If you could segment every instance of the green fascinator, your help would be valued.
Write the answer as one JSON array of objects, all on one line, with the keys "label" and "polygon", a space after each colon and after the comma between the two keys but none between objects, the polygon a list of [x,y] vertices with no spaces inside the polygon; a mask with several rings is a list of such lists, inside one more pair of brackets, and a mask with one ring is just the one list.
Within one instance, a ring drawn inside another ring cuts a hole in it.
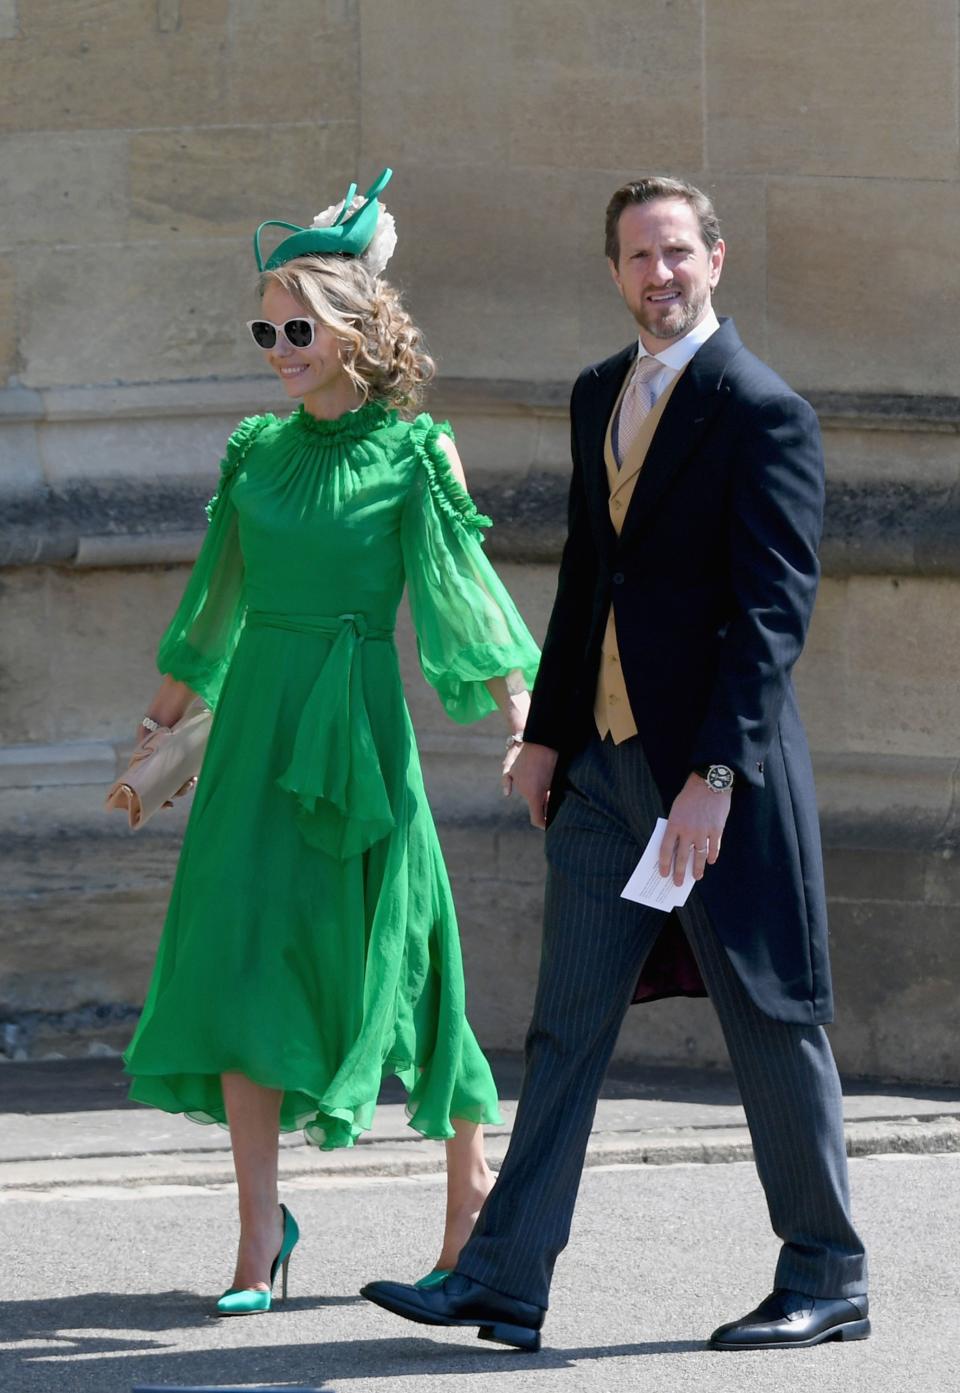
[{"label": "green fascinator", "polygon": [[[335,253],[352,257],[361,257],[368,250],[378,231],[378,219],[388,218],[391,226],[393,221],[377,202],[377,197],[391,180],[392,170],[386,167],[367,191],[359,205],[351,211],[358,185],[352,183],[341,205],[318,216],[311,228],[303,228],[285,221],[267,220],[256,229],[253,241],[258,270],[262,272],[276,269],[299,256]],[[262,229],[273,226],[290,230],[293,235],[285,238],[264,262],[260,247]],[[333,221],[326,221],[331,214],[336,215]]]}]

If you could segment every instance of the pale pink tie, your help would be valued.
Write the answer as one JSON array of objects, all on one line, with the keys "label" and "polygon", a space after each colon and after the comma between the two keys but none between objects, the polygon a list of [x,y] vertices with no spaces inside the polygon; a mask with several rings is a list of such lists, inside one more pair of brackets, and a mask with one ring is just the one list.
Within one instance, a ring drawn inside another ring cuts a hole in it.
[{"label": "pale pink tie", "polygon": [[622,399],[617,422],[615,456],[618,469],[621,467],[636,437],[642,423],[649,413],[653,404],[650,382],[664,366],[657,358],[645,354],[638,361]]}]

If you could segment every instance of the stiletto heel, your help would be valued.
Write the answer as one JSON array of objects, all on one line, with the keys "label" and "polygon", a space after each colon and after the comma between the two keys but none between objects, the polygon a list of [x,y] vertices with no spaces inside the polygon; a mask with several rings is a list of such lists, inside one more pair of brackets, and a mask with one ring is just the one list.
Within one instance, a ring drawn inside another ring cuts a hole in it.
[{"label": "stiletto heel", "polygon": [[228,1289],[217,1303],[218,1314],[226,1316],[250,1315],[270,1311],[272,1304],[272,1290],[278,1270],[282,1272],[281,1290],[283,1299],[287,1298],[289,1262],[300,1235],[296,1221],[285,1205],[281,1204],[280,1208],[283,1216],[283,1226],[281,1247],[270,1269],[269,1289],[265,1291],[254,1289]]}]

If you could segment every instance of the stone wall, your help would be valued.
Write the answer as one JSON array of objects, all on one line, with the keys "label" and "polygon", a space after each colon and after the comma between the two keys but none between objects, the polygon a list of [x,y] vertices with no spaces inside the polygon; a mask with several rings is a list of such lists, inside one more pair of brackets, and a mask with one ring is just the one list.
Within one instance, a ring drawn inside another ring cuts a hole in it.
[{"label": "stone wall", "polygon": [[[151,649],[183,583],[226,434],[237,417],[282,401],[241,328],[255,308],[249,234],[265,216],[302,221],[389,162],[396,172],[387,198],[402,238],[392,268],[441,365],[432,409],[453,418],[472,483],[498,522],[489,545],[538,633],[550,608],[568,466],[565,396],[578,367],[625,344],[632,331],[602,259],[602,207],[623,177],[665,168],[692,178],[714,193],[729,247],[717,308],[735,316],[744,340],[815,401],[824,424],[830,489],[821,596],[798,683],[815,753],[827,853],[840,1017],[834,1036],[841,1063],[852,1071],[931,1079],[960,1079],[957,793],[960,776],[960,369],[957,352],[959,170],[957,0],[917,0],[908,23],[892,0],[771,4],[755,0],[358,0],[0,0],[0,907],[0,1018],[57,1017],[98,1005],[122,1011],[142,995],[183,814],[133,840],[97,806],[153,685]],[[406,643],[410,696],[462,915],[474,1022],[490,1046],[517,1047],[533,989],[542,867],[539,839],[497,795],[498,727],[452,730],[419,680]],[[703,1003],[662,1003],[631,1014],[620,1049],[637,1057],[717,1062],[723,1046]]]}]

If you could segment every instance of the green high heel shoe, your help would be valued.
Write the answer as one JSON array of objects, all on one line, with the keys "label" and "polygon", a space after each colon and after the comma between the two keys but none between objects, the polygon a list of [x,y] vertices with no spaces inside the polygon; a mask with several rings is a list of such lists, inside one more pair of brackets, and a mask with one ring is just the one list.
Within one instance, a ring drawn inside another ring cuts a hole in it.
[{"label": "green high heel shoe", "polygon": [[414,1283],[415,1288],[422,1290],[431,1290],[441,1285],[451,1273],[453,1269],[434,1269]]},{"label": "green high heel shoe", "polygon": [[283,1229],[281,1247],[271,1267],[268,1290],[229,1288],[217,1302],[217,1310],[220,1315],[229,1316],[249,1315],[270,1311],[272,1304],[272,1288],[278,1270],[282,1270],[282,1300],[287,1297],[290,1256],[300,1237],[298,1226],[293,1216],[284,1204],[280,1204],[283,1217]]}]

